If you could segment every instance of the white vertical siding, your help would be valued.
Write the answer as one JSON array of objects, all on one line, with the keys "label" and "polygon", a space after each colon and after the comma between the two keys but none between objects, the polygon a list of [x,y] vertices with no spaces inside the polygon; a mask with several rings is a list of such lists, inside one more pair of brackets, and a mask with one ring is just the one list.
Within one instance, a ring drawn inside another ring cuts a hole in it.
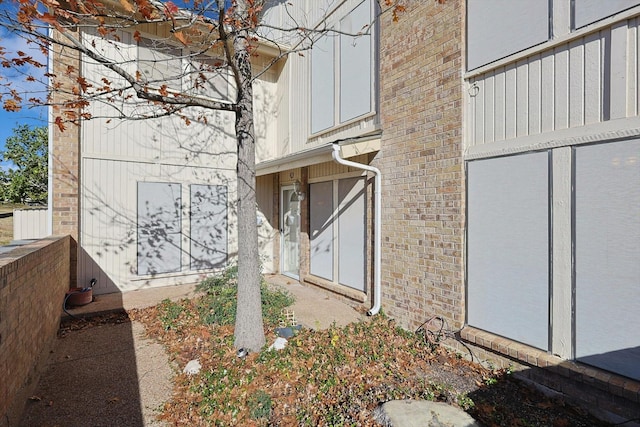
[{"label": "white vertical siding", "polygon": [[494,121],[493,136],[494,140],[501,140],[505,138],[506,126],[505,128],[506,116],[505,102],[506,92],[506,75],[504,72],[504,68],[497,70],[494,76]]},{"label": "white vertical siding", "polygon": [[[79,241],[81,248],[78,279],[80,284],[87,283],[92,278],[98,279],[96,293],[132,290],[143,287],[194,282],[198,280],[198,273],[190,270],[186,252],[189,247],[189,184],[225,185],[229,190],[230,212],[235,200],[235,169],[216,169],[177,165],[171,165],[86,157],[82,161],[82,228]],[[160,275],[156,278],[137,275],[137,185],[139,181],[152,182],[171,182],[181,184],[182,203],[183,207],[181,219],[183,260],[181,270],[173,275]],[[228,249],[232,256],[237,250],[236,219],[230,215]]]},{"label": "white vertical siding", "polygon": [[541,56],[541,87],[540,100],[541,104],[540,111],[540,121],[541,119],[540,130],[541,133],[548,132],[554,128],[555,106],[554,100],[555,98],[555,85],[551,76],[553,76],[555,64],[553,52],[547,52]]},{"label": "white vertical siding", "polygon": [[[520,137],[528,134],[528,129],[529,125],[528,118],[528,87],[529,77],[528,68],[529,64],[525,59],[516,63],[516,136]],[[487,92],[486,96],[491,96]]]},{"label": "white vertical siding", "polygon": [[49,235],[47,224],[47,209],[21,209],[13,211],[13,240],[32,239],[37,239],[45,237]]},{"label": "white vertical siding", "polygon": [[554,102],[555,119],[553,127],[549,131],[565,129],[569,127],[569,51],[567,45],[554,50],[555,61],[554,59],[555,66],[554,73],[549,76],[552,80],[551,84],[555,85]]},{"label": "white vertical siding", "polygon": [[278,232],[278,225],[277,220],[274,216],[274,194],[273,175],[268,175],[264,176],[258,176],[256,185],[258,212],[258,227],[259,247],[261,263],[264,272],[269,273],[274,273],[277,269],[274,263],[274,248],[276,235]]},{"label": "white vertical siding", "polygon": [[485,80],[484,85],[485,93],[488,95],[484,97],[484,105],[483,111],[487,116],[485,123],[484,130],[483,128],[484,140],[489,139],[493,140],[495,136],[494,125],[495,127],[495,121],[494,117],[496,116],[495,107],[495,75],[490,74]]},{"label": "white vertical siding", "polygon": [[[208,125],[193,120],[189,126],[180,118],[172,116],[159,119],[136,121],[107,120],[104,116],[113,115],[114,106],[107,103],[94,102],[90,111],[95,118],[83,123],[81,129],[81,228],[79,239],[78,281],[80,285],[87,284],[92,277],[97,279],[96,294],[131,290],[147,287],[198,282],[202,272],[192,270],[189,263],[190,233],[189,211],[190,185],[222,185],[228,188],[229,212],[235,212],[236,188],[236,150],[233,113],[192,109],[184,112],[195,117],[202,113],[207,117]],[[137,182],[158,182],[180,184],[182,206],[181,211],[180,271],[152,276],[137,275]],[[269,154],[270,148],[267,142],[274,139],[277,131],[272,106],[274,102],[278,77],[277,70],[266,73],[256,84],[256,132],[260,146]],[[103,77],[115,80],[104,68],[85,62],[82,74],[97,82]],[[236,218],[230,213],[228,220],[228,252],[232,258],[237,252]],[[130,112],[135,108],[141,111],[151,108],[147,103],[136,100],[127,105],[116,106]],[[128,45],[124,41],[121,45],[123,58],[135,59],[135,42]]]},{"label": "white vertical siding", "polygon": [[290,111],[291,115],[291,138],[288,146],[283,147],[279,154],[284,155],[303,150],[308,137],[311,132],[309,108],[311,104],[311,98],[309,81],[310,69],[310,62],[304,57],[299,57],[296,55],[289,58],[291,69],[290,82],[291,86],[290,93],[291,107]]},{"label": "white vertical siding", "polygon": [[[584,40],[577,40],[569,44],[569,127],[574,128],[584,124],[584,106],[585,102],[584,97],[585,92],[584,69]],[[589,100],[591,103],[593,100]]]},{"label": "white vertical siding", "polygon": [[471,116],[467,122],[466,143],[468,147],[565,129],[576,128],[605,121],[636,116],[639,112],[640,88],[639,44],[638,18],[623,21],[563,44],[475,76],[469,80],[469,112]]},{"label": "white vertical siding", "polygon": [[[508,139],[516,137],[516,125],[517,123],[516,119],[517,115],[516,106],[517,92],[516,67],[514,63],[505,69],[506,89],[505,88],[504,108],[506,112],[505,117],[505,138]],[[483,140],[478,140],[475,144],[480,144],[484,142]],[[500,108],[503,106],[499,106],[496,108]]]},{"label": "white vertical siding", "polygon": [[[584,124],[596,123],[602,120],[602,108],[603,104],[602,91],[603,71],[602,66],[603,62],[602,55],[602,40],[599,33],[595,33],[585,37],[584,58],[585,56],[584,71],[584,98],[592,101],[585,103],[584,118]],[[596,100],[598,102],[591,102]]]},{"label": "white vertical siding", "polygon": [[540,54],[529,59],[527,96],[528,102],[528,124],[528,134],[540,134],[542,125],[541,108],[542,101],[541,96],[542,92],[541,87],[541,72],[542,62]]},{"label": "white vertical siding", "polygon": [[630,78],[628,83],[629,87],[627,102],[627,115],[631,116],[638,115],[638,81],[639,77],[638,66],[638,61],[639,57],[638,52],[638,17],[630,21],[629,26],[627,46],[628,57],[627,64],[627,74]]}]

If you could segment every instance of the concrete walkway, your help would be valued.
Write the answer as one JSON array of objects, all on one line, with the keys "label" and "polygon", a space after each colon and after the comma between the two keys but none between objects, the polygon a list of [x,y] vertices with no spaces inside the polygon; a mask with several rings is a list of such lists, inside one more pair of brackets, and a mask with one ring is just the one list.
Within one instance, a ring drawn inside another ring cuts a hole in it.
[{"label": "concrete walkway", "polygon": [[[75,427],[117,427],[139,426],[162,427],[167,425],[157,419],[161,406],[172,397],[172,378],[175,368],[171,366],[169,356],[161,345],[145,337],[144,328],[139,322],[113,322],[69,332],[58,339],[50,356],[45,374],[41,377],[36,390],[26,406],[20,427],[52,427],[56,426]],[[267,279],[271,284],[285,289],[295,296],[296,301],[292,308],[298,323],[307,328],[324,329],[332,325],[341,326],[366,318],[349,305],[314,288],[302,285],[292,278],[271,274]],[[174,286],[162,288],[135,291],[123,294],[98,295],[91,304],[68,310],[74,317],[90,316],[152,306],[167,298],[174,300],[195,297],[195,286]],[[459,422],[436,424],[423,424],[425,419],[433,420],[433,408],[417,404],[388,402],[380,420],[385,426],[402,427],[421,425],[471,426],[466,418],[456,418]]]},{"label": "concrete walkway", "polygon": [[[165,427],[164,423],[156,420],[162,405],[171,398],[173,370],[163,346],[153,340],[146,338],[143,325],[138,322],[110,322],[80,330],[70,331],[58,338],[49,357],[46,369],[24,411],[20,427],[85,427],[138,426]],[[173,286],[161,288],[96,296],[91,304],[66,310],[74,317],[87,317],[152,306],[167,298],[174,300],[196,296],[195,286]],[[69,315],[63,312],[63,318]]]}]

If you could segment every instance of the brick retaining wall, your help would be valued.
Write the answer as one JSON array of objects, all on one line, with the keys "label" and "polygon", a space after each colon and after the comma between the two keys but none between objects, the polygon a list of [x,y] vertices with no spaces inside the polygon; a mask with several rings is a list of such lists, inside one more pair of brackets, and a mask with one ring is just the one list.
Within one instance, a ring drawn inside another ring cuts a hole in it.
[{"label": "brick retaining wall", "polygon": [[16,425],[30,392],[37,383],[39,372],[50,350],[59,328],[62,304],[65,293],[69,288],[70,272],[70,253],[71,237],[46,237],[0,255],[0,379],[0,427]]}]

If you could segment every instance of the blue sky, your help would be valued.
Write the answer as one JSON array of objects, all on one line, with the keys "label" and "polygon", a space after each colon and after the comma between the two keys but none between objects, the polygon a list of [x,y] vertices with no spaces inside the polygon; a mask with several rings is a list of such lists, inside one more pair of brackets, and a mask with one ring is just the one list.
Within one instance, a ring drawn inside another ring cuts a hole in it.
[{"label": "blue sky", "polygon": [[[12,129],[24,123],[33,126],[47,126],[47,107],[30,108],[25,104],[20,112],[6,112],[0,105],[0,150],[4,149],[6,139],[12,135]],[[0,84],[11,83],[11,87],[19,91],[25,100],[32,96],[42,97],[44,86],[40,83],[31,83],[26,81],[26,76],[30,75],[42,80],[45,70],[28,66],[19,71],[9,68],[0,67]],[[25,40],[18,36],[7,32],[4,28],[0,26],[0,44],[7,52],[6,58],[12,58],[12,53],[20,50],[34,57],[39,61],[45,63],[46,59],[37,47],[32,44],[27,44]],[[0,163],[0,168],[4,168],[8,165]],[[0,86],[0,91],[4,92],[5,88]]]}]

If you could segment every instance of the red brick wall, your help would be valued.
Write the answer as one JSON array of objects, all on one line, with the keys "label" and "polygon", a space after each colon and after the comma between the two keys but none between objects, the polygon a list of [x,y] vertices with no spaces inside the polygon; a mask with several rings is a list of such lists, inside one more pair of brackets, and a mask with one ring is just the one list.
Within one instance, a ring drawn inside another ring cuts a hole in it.
[{"label": "red brick wall", "polygon": [[464,235],[464,164],[462,160],[462,126],[463,122],[462,91],[464,4],[462,0],[447,0],[444,5],[435,1],[412,0],[406,2],[406,12],[401,14],[398,22],[392,22],[391,16],[385,15],[381,20],[380,55],[380,107],[383,132],[382,147],[373,164],[383,171],[382,198],[382,285],[383,309],[403,326],[413,330],[433,314],[445,317],[451,328],[463,326],[464,318],[464,268],[463,257]]},{"label": "red brick wall", "polygon": [[17,248],[0,256],[0,379],[0,426],[16,425],[30,391],[36,384],[40,364],[45,361],[56,335],[59,326],[63,300],[66,292],[69,288],[69,255],[71,239],[68,235],[64,237],[49,237]]}]

